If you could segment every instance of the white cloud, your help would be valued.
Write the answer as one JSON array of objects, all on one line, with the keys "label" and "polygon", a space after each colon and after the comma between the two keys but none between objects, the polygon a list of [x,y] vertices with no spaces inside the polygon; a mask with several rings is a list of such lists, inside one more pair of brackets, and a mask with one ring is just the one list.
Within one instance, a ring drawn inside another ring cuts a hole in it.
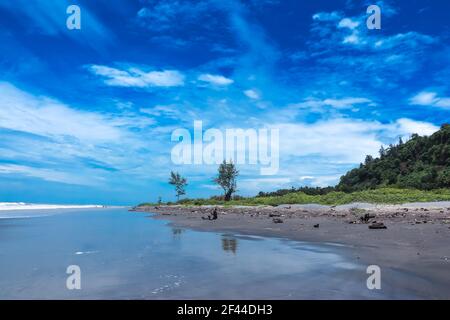
[{"label": "white cloud", "polygon": [[351,108],[355,106],[355,105],[364,104],[373,104],[373,102],[369,99],[365,98],[353,97],[346,97],[348,98],[338,99],[327,99],[323,100],[323,104],[329,106],[340,109]]},{"label": "white cloud", "polygon": [[313,20],[322,21],[336,21],[340,19],[342,15],[335,11],[331,12],[320,12],[313,15]]},{"label": "white cloud", "polygon": [[419,105],[431,105],[435,103],[437,99],[437,93],[433,92],[420,92],[420,93],[410,99],[410,103],[412,104]]},{"label": "white cloud", "polygon": [[92,65],[88,67],[92,73],[101,77],[105,78],[104,83],[110,86],[131,87],[145,88],[146,87],[169,87],[184,86],[184,75],[176,70],[152,71],[147,72],[137,68],[129,68],[126,70],[122,70],[106,66],[98,65]]},{"label": "white cloud", "polygon": [[360,42],[360,38],[356,32],[355,32],[350,35],[345,37],[343,41],[344,44],[359,44]]},{"label": "white cloud", "polygon": [[141,108],[139,112],[153,116],[160,117],[165,117],[169,118],[176,119],[180,117],[180,113],[175,105],[156,105],[155,107],[151,108]]},{"label": "white cloud", "polygon": [[241,179],[239,182],[239,190],[242,191],[251,193],[257,191],[271,191],[287,187],[292,185],[292,181],[291,178],[285,177],[279,178],[251,178]]},{"label": "white cloud", "polygon": [[[384,124],[376,121],[365,121],[352,119],[338,118],[309,124],[303,123],[284,123],[274,124],[269,127],[279,129],[280,135],[280,159],[289,159],[289,162],[294,161],[301,161],[301,157],[313,157],[337,164],[356,164],[363,161],[365,155],[376,155],[381,145],[387,142],[395,141],[400,136],[407,137],[414,133],[421,135],[427,135],[431,134],[440,128],[432,124],[403,118],[391,123]],[[283,169],[283,161],[280,165],[281,172]],[[317,172],[324,173],[323,170],[317,169]],[[295,174],[293,171],[289,174]]]},{"label": "white cloud", "polygon": [[153,160],[161,154],[162,146],[157,135],[151,134],[156,128],[150,127],[154,122],[153,118],[140,117],[127,109],[118,114],[105,114],[72,108],[57,100],[48,97],[29,94],[8,83],[0,83],[0,128],[7,129],[0,142],[2,161],[21,164],[1,164],[0,174],[28,176],[50,181],[72,184],[87,185],[98,185],[112,180],[122,174],[135,177],[131,181],[149,175],[160,169],[155,167]]},{"label": "white cloud", "polygon": [[353,21],[353,20],[349,18],[345,18],[341,20],[338,25],[339,28],[347,28],[352,30],[358,27],[360,23],[357,21]]},{"label": "white cloud", "polygon": [[396,121],[393,131],[400,135],[407,137],[412,134],[416,133],[420,135],[430,135],[440,129],[436,126],[430,123],[426,122],[417,121],[405,118],[401,118]]},{"label": "white cloud", "polygon": [[245,90],[244,93],[248,98],[256,100],[260,99],[260,95],[257,91],[253,89],[248,89],[250,90]]},{"label": "white cloud", "polygon": [[306,181],[307,185],[323,187],[331,186],[336,184],[339,180],[339,178],[343,175],[341,174],[335,174],[333,175],[326,175],[306,176],[300,177],[300,182],[301,180],[304,184]]},{"label": "white cloud", "polygon": [[[191,107],[186,106],[183,102],[182,104],[158,105],[151,107],[147,107],[138,109],[140,113],[154,117],[158,121],[162,118],[173,120],[175,120],[176,126],[179,126],[184,123],[192,124],[192,120],[200,118],[200,113],[205,116],[202,111],[198,111]],[[166,124],[165,126],[152,129],[153,132],[162,134],[161,133],[173,130],[170,126]]]},{"label": "white cloud", "polygon": [[310,98],[307,99],[302,102],[296,104],[290,105],[290,109],[294,108],[306,109],[310,109],[317,112],[323,111],[327,108],[330,107],[337,109],[351,109],[357,106],[362,105],[367,105],[372,106],[377,105],[373,101],[367,98],[359,97],[347,97],[339,99],[334,99],[330,98],[321,100],[322,99]]},{"label": "white cloud", "polygon": [[437,93],[436,92],[422,91],[410,99],[409,102],[411,105],[415,105],[432,106],[444,108],[450,108],[450,97],[439,97]]},{"label": "white cloud", "polygon": [[[409,56],[416,54],[415,49],[420,48],[424,48],[432,44],[437,42],[438,38],[412,31],[390,35],[386,35],[371,32],[366,27],[365,21],[367,17],[366,13],[361,10],[361,14],[351,17],[343,17],[341,13],[337,12],[321,12],[313,15],[312,31],[318,39],[315,47],[328,52],[332,52],[334,47],[338,44],[350,46],[356,50],[367,50],[366,52],[369,58],[373,54],[372,50],[391,52],[402,53]],[[393,14],[393,10],[386,6],[386,4],[380,5],[383,9],[383,16]],[[351,63],[354,65],[355,60],[351,58]]]},{"label": "white cloud", "polygon": [[429,45],[434,43],[438,40],[430,36],[415,32],[411,31],[411,32],[395,34],[395,35],[385,37],[375,42],[374,47],[380,49],[388,50],[399,47],[403,48],[408,47],[413,49],[421,45]]},{"label": "white cloud", "polygon": [[7,83],[0,83],[0,127],[18,131],[26,132],[47,137],[68,136],[81,141],[92,142],[116,141],[122,138],[123,134],[118,128],[111,124],[110,119],[105,115],[73,109],[58,101],[47,97],[33,96]]},{"label": "white cloud", "polygon": [[439,98],[439,100],[436,104],[436,106],[444,108],[450,108],[450,97],[447,97],[443,98]]},{"label": "white cloud", "polygon": [[[288,123],[272,125],[280,130],[280,159],[291,158],[309,157],[311,156],[328,159],[328,161],[338,163],[358,163],[365,154],[374,154],[383,143],[377,136],[375,132],[379,129],[380,125],[376,123],[357,121],[345,119],[332,119],[334,120],[322,121],[311,124],[298,123]],[[284,165],[281,162],[280,169]]]},{"label": "white cloud", "polygon": [[48,169],[25,166],[21,165],[4,164],[0,166],[0,174],[4,174],[21,175],[29,177],[39,178],[46,181],[63,183],[79,185],[91,186],[96,184],[92,179],[88,179],[75,173],[75,174],[70,173],[61,171]]},{"label": "white cloud", "polygon": [[203,74],[201,74],[198,78],[198,80],[203,81],[209,83],[213,85],[222,86],[227,86],[233,83],[234,81],[221,75]]}]

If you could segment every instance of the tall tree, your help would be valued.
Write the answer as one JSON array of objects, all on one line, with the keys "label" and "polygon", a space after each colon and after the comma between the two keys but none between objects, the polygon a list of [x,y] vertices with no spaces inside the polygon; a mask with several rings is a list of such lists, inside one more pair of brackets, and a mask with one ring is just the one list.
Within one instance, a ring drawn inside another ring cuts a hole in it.
[{"label": "tall tree", "polygon": [[186,178],[182,177],[178,172],[175,172],[171,171],[171,175],[169,180],[169,184],[175,186],[176,195],[177,197],[177,201],[179,201],[180,196],[186,194],[185,189],[186,185],[187,187],[187,182]]},{"label": "tall tree", "polygon": [[371,155],[367,155],[365,159],[365,165],[368,165],[369,164],[374,160],[372,156]]},{"label": "tall tree", "polygon": [[382,145],[379,151],[380,156],[381,158],[385,156],[386,156],[386,150],[383,145]]},{"label": "tall tree", "polygon": [[218,169],[218,176],[214,180],[224,191],[224,201],[230,201],[233,194],[236,190],[236,180],[239,173],[232,161],[228,162],[224,160],[220,165]]}]

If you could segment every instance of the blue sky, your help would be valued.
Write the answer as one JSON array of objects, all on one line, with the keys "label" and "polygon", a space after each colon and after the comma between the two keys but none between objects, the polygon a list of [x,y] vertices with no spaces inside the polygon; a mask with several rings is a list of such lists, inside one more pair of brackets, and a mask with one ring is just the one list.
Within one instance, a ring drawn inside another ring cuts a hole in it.
[{"label": "blue sky", "polygon": [[[280,169],[275,176],[261,176],[254,166],[241,166],[238,187],[240,194],[248,195],[290,186],[335,184],[343,173],[359,164],[367,154],[376,155],[380,145],[394,142],[413,133],[431,134],[449,120],[450,110],[450,3],[446,1],[353,1],[201,0],[195,1],[157,0],[73,1],[0,0],[0,201],[75,203],[132,204],[136,202],[174,199],[174,192],[167,182],[170,170],[177,170],[189,179],[188,196],[203,197],[221,192],[211,181],[217,169],[215,165],[174,165],[171,160],[171,132],[177,128],[193,129],[193,120],[202,120],[204,128],[276,128],[280,130]],[[382,9],[382,30],[368,30],[366,8],[373,3]],[[66,9],[71,3],[81,7],[81,30],[68,30]]]}]

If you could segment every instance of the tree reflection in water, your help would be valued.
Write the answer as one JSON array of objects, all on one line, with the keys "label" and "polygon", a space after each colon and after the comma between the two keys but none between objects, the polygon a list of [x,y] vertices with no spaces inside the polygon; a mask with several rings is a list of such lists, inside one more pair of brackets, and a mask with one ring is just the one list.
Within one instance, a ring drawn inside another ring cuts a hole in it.
[{"label": "tree reflection in water", "polygon": [[226,252],[231,252],[234,254],[236,254],[237,248],[237,239],[232,237],[227,236],[223,236],[222,239],[222,249]]},{"label": "tree reflection in water", "polygon": [[179,238],[180,236],[184,231],[184,229],[178,228],[172,228],[172,234],[174,238]]}]

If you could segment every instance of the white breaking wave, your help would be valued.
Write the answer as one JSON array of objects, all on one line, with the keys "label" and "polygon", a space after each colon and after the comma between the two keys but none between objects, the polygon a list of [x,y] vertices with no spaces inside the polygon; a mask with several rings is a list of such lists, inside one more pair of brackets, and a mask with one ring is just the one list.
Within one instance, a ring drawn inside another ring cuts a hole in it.
[{"label": "white breaking wave", "polygon": [[78,255],[89,254],[97,253],[100,251],[78,251],[74,253],[76,254],[74,255]]},{"label": "white breaking wave", "polygon": [[38,210],[61,209],[71,209],[94,208],[102,208],[105,206],[99,205],[68,205],[46,204],[37,204],[18,202],[0,202],[0,211],[21,210]]}]

